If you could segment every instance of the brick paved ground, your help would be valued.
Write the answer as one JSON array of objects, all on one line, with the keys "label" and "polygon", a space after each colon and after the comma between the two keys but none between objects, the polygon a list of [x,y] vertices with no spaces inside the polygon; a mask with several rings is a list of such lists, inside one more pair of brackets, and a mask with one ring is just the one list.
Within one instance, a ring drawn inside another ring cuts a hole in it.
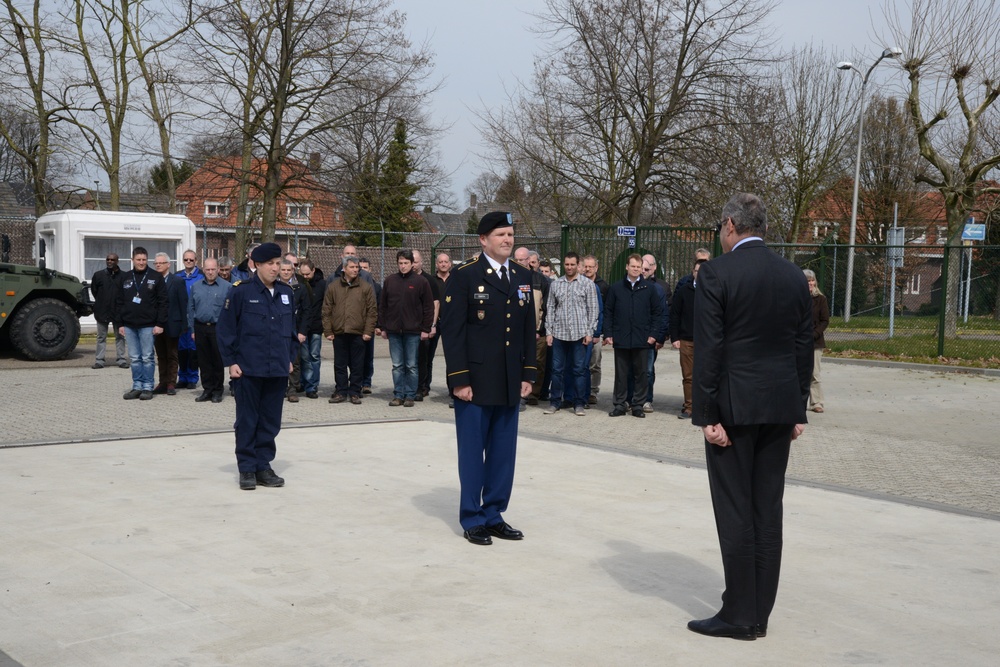
[{"label": "brick paved ground", "polygon": [[[788,477],[807,483],[884,496],[1000,519],[1000,449],[995,406],[1000,395],[1000,377],[836,363],[823,364],[827,413],[810,417],[812,423],[793,450]],[[232,427],[234,404],[230,397],[221,404],[193,403],[198,391],[182,390],[176,397],[158,396],[150,402],[123,401],[120,395],[130,387],[130,371],[111,367],[91,371],[93,344],[82,344],[72,359],[50,363],[32,363],[0,356],[0,392],[4,412],[0,446],[126,438],[138,434],[173,434],[194,431],[228,431]],[[702,466],[704,445],[695,426],[675,417],[681,403],[679,370],[675,351],[663,351],[657,363],[655,411],[644,420],[608,417],[613,381],[610,361],[606,361],[599,403],[582,418],[565,411],[547,416],[534,406],[522,415],[521,431],[532,436],[613,449],[672,462]],[[360,406],[327,404],[333,376],[331,347],[325,346],[320,400],[303,399],[297,404],[285,404],[285,426],[392,419],[452,420],[443,383],[444,361],[439,352],[432,395],[413,409],[387,407],[391,394],[390,364],[384,340],[377,347],[375,393]],[[279,461],[284,443],[295,434],[287,429],[279,438]]]}]

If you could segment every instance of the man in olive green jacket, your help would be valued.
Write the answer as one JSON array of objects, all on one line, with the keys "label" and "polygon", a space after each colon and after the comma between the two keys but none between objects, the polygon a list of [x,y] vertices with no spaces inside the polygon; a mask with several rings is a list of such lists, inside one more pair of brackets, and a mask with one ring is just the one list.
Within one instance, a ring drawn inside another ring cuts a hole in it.
[{"label": "man in olive green jacket", "polygon": [[377,311],[373,288],[368,282],[359,278],[360,266],[358,258],[348,257],[344,259],[342,275],[331,279],[326,289],[323,302],[322,317],[324,337],[333,342],[335,370],[335,389],[329,403],[339,403],[349,400],[353,404],[360,404],[366,344],[374,335]]}]

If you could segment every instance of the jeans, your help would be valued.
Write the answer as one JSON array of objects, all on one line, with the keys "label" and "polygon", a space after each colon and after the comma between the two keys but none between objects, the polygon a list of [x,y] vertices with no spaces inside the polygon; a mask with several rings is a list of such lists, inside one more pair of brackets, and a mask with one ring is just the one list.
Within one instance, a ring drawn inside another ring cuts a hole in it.
[{"label": "jeans", "polygon": [[[97,322],[97,332],[95,362],[101,365],[105,365],[105,359],[108,322]],[[116,352],[116,363],[120,363],[127,359],[125,337],[118,333],[118,325],[114,323],[110,323],[114,333]]]},{"label": "jeans", "polygon": [[301,384],[306,392],[317,392],[320,379],[321,355],[323,338],[322,334],[308,334],[306,341],[302,343],[300,348],[301,366]]},{"label": "jeans", "polygon": [[155,367],[154,356],[154,342],[153,327],[144,327],[138,328],[124,327],[124,333],[131,361],[131,368],[133,384],[132,390],[152,391]]},{"label": "jeans", "polygon": [[390,354],[392,362],[392,372],[394,387],[394,397],[402,400],[415,398],[417,390],[418,374],[418,358],[420,338],[420,333],[389,333],[388,337]]},{"label": "jeans", "polygon": [[575,407],[582,407],[588,402],[589,394],[587,385],[589,381],[589,371],[587,360],[588,347],[583,345],[582,340],[568,341],[554,339],[551,349],[552,355],[552,381],[549,399],[552,405],[559,405],[563,397],[564,386],[564,370],[568,364],[574,384],[573,401]]}]

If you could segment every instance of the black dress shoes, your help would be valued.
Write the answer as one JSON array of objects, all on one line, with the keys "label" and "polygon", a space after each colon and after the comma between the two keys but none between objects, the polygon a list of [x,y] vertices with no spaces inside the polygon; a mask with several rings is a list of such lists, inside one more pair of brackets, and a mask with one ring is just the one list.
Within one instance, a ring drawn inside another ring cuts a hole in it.
[{"label": "black dress shoes", "polygon": [[688,623],[688,629],[697,633],[713,637],[727,637],[735,639],[752,641],[757,638],[756,626],[741,626],[728,623],[718,618],[718,616],[714,616],[710,618],[702,620],[693,620]]},{"label": "black dress shoes", "polygon": [[470,543],[480,545],[492,545],[492,539],[486,527],[484,526],[477,526],[465,531],[464,532],[464,536]]},{"label": "black dress shoes", "polygon": [[761,638],[766,637],[767,631],[767,623],[763,624],[756,624],[756,634],[757,638]]},{"label": "black dress shoes", "polygon": [[523,532],[515,529],[505,522],[502,522],[497,524],[485,527],[489,534],[501,539],[512,540],[520,540],[524,537]]},{"label": "black dress shoes", "polygon": [[256,482],[261,485],[267,487],[280,487],[284,485],[285,481],[284,479],[276,475],[273,470],[269,469],[262,471],[258,471],[256,474]]},{"label": "black dress shoes", "polygon": [[211,403],[221,403],[223,400],[223,395],[221,391],[213,393],[211,397]]},{"label": "black dress shoes", "polygon": [[241,472],[240,475],[239,485],[241,490],[254,490],[256,487],[256,476],[254,472]]},{"label": "black dress shoes", "polygon": [[195,398],[195,402],[206,402],[212,399],[212,394],[206,391]]}]

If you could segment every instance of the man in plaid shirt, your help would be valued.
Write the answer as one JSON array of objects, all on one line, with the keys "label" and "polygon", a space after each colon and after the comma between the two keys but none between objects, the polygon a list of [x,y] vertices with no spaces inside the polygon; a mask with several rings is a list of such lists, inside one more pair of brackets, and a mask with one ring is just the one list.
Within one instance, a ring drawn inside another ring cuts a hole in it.
[{"label": "man in plaid shirt", "polygon": [[564,374],[567,364],[570,368],[574,389],[574,413],[578,416],[584,416],[585,405],[588,399],[587,381],[589,374],[586,353],[595,333],[598,323],[598,304],[597,291],[593,282],[579,273],[580,259],[576,252],[568,252],[563,260],[564,275],[553,281],[550,287],[546,310],[547,345],[552,348],[552,383],[550,393],[550,405],[543,414],[551,414],[559,410],[564,391]]}]

